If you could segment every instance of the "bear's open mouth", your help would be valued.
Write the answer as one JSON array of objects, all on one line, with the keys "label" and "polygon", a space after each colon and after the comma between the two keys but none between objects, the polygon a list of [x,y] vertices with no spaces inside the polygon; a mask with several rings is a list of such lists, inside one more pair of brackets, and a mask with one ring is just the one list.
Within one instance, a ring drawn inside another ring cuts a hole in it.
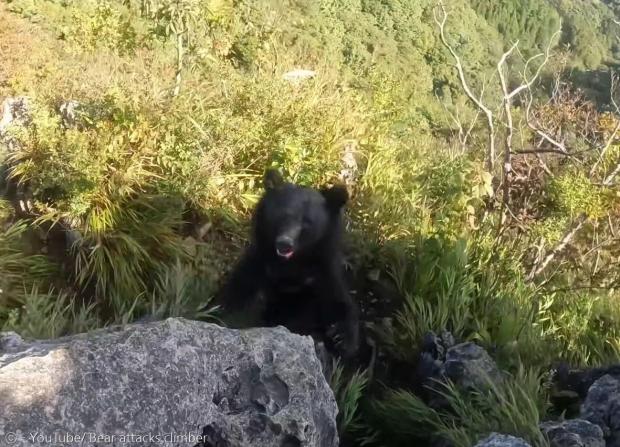
[{"label": "bear's open mouth", "polygon": [[294,250],[291,248],[281,248],[276,250],[278,255],[278,256],[282,257],[286,259],[290,259],[293,255],[294,254]]}]

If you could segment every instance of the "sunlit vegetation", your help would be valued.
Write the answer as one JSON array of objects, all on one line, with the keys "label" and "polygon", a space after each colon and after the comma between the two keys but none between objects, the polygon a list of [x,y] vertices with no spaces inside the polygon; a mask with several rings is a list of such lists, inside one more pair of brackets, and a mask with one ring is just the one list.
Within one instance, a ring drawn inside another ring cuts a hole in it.
[{"label": "sunlit vegetation", "polygon": [[[443,13],[436,0],[325,0],[309,2],[206,0],[0,1],[0,98],[29,96],[29,125],[5,128],[0,152],[3,197],[0,201],[0,328],[32,337],[55,337],[146,317],[223,318],[210,300],[242,247],[252,207],[260,194],[263,169],[277,166],[290,181],[313,186],[340,181],[346,153],[356,158],[350,179],[352,199],[347,213],[349,267],[354,273],[393,285],[399,299],[390,315],[362,315],[370,343],[390,362],[413,365],[424,333],[450,331],[458,341],[474,340],[489,350],[510,379],[472,397],[448,384],[443,392],[453,411],[433,410],[404,385],[375,380],[366,366],[335,364],[332,382],[341,410],[341,436],[353,445],[398,446],[406,439],[442,436],[457,446],[468,446],[493,431],[523,436],[536,446],[546,445],[537,427],[548,411],[547,374],[558,359],[582,366],[605,364],[620,359],[620,114],[614,66],[620,56],[620,6],[615,2],[508,0],[503,1],[445,0]],[[292,83],[282,76],[297,67],[316,71],[314,78]],[[606,81],[582,86],[584,72]],[[67,114],[67,101],[75,101],[73,113]],[[491,112],[492,135],[484,108]],[[439,36],[443,17],[445,43]],[[455,69],[458,59],[465,83]]]}]

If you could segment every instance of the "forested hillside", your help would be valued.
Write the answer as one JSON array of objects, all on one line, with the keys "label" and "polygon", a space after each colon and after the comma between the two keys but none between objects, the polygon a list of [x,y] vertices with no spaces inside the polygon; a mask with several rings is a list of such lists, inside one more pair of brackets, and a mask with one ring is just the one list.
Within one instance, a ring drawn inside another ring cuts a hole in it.
[{"label": "forested hillside", "polygon": [[[339,402],[342,445],[398,446],[408,444],[470,446],[493,431],[521,436],[535,446],[550,445],[537,426],[567,409],[555,400],[559,385],[553,374],[560,361],[579,369],[620,363],[620,100],[618,70],[620,59],[620,2],[614,0],[77,0],[0,0],[0,101],[5,101],[0,128],[0,330],[14,330],[26,337],[54,337],[134,320],[175,316],[227,322],[212,298],[247,240],[248,218],[262,190],[261,178],[266,167],[277,167],[289,181],[315,187],[346,181],[351,197],[347,212],[347,273],[362,313],[364,344],[355,362],[337,364],[331,381]],[[433,340],[474,341],[488,351],[507,377],[502,383],[473,394],[452,384],[443,385],[441,406],[427,397],[427,381],[436,365],[428,363],[429,339]],[[295,69],[312,70],[309,78],[294,78]]]}]

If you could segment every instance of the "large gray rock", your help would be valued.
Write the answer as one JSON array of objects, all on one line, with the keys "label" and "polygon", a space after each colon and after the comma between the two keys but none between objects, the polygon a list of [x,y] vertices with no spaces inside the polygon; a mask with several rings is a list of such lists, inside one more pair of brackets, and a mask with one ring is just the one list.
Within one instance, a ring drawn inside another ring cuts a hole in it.
[{"label": "large gray rock", "polygon": [[10,129],[15,128],[26,127],[30,125],[31,121],[31,115],[32,111],[31,100],[27,97],[9,97],[4,100],[0,106],[0,162],[4,162],[5,157],[19,148],[19,144],[16,138],[10,134]]},{"label": "large gray rock", "polygon": [[8,157],[20,148],[20,142],[12,132],[13,130],[29,126],[31,124],[32,106],[31,100],[27,97],[9,97],[4,100],[0,106],[0,194],[7,196],[15,208],[24,214],[29,214],[31,207],[28,194],[24,185],[15,179],[8,179],[9,166]]},{"label": "large gray rock", "polygon": [[558,422],[552,421],[541,424],[541,429],[548,439],[551,447],[606,447],[603,432],[600,427],[588,421],[580,419],[573,419]]},{"label": "large gray rock", "polygon": [[599,426],[603,431],[606,441],[607,447],[620,447],[620,377],[614,376],[607,374],[593,383],[589,390],[581,409],[581,417]]},{"label": "large gray rock", "polygon": [[0,138],[4,137],[10,126],[29,126],[31,119],[31,108],[30,99],[26,97],[10,97],[5,99],[0,107]]},{"label": "large gray rock", "polygon": [[454,338],[449,332],[445,332],[438,336],[430,331],[425,335],[421,345],[421,351],[415,370],[415,382],[421,384],[419,393],[429,406],[438,410],[449,410],[450,404],[444,394],[444,387],[439,383],[444,383],[449,380],[463,391],[478,391],[486,389],[492,384],[497,384],[503,380],[502,373],[485,349],[471,342],[456,344]]},{"label": "large gray rock", "polygon": [[447,351],[443,368],[443,374],[461,388],[466,389],[478,390],[487,388],[490,382],[498,382],[502,380],[502,375],[494,361],[486,351],[485,349],[472,342],[467,342],[450,347]]},{"label": "large gray rock", "polygon": [[490,436],[485,439],[478,442],[474,447],[532,447],[526,441],[520,438],[515,437],[496,433],[492,433]]},{"label": "large gray rock", "polygon": [[73,100],[64,101],[59,107],[58,112],[61,118],[61,122],[65,129],[70,129],[72,128],[83,129],[91,126],[95,123],[107,119],[111,117],[111,112],[101,104],[93,103],[83,103]]},{"label": "large gray rock", "polygon": [[[237,330],[226,329],[215,325],[181,319],[169,319],[164,321],[113,328],[55,340],[26,343],[9,334],[1,337],[0,366],[0,446],[7,439],[15,446],[48,445],[121,446],[139,445],[232,447],[237,446],[294,447],[299,446],[333,447],[338,445],[336,422],[337,409],[333,394],[324,378],[312,339],[292,334],[284,328]],[[74,444],[67,443],[71,436],[86,433]]]}]

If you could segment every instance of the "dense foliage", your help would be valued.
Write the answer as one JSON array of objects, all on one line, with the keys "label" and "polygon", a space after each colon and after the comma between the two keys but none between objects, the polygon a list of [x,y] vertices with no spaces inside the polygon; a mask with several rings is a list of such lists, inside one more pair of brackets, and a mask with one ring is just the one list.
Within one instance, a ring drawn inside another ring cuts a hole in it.
[{"label": "dense foliage", "polygon": [[[174,0],[46,1],[14,0],[0,3],[0,97],[29,96],[30,124],[5,128],[0,152],[3,197],[0,201],[0,330],[16,330],[31,337],[53,337],[144,317],[226,318],[209,301],[243,244],[250,211],[261,191],[260,179],[266,166],[277,166],[291,181],[314,186],[340,181],[345,169],[353,198],[348,214],[348,267],[363,305],[364,332],[386,367],[335,365],[332,383],[341,406],[340,424],[344,440],[356,445],[402,445],[403,440],[440,436],[465,447],[492,431],[519,435],[538,446],[547,444],[536,427],[549,413],[548,372],[559,359],[583,366],[617,362],[620,357],[620,190],[620,121],[614,72],[620,53],[620,3],[571,0],[445,0],[445,42],[440,37],[442,11],[435,0]],[[504,384],[472,397],[449,385],[443,390],[452,412],[431,409],[394,370],[413,370],[422,338],[427,331],[450,331],[458,341],[474,340],[483,345],[511,376]],[[282,75],[298,67],[317,71],[313,79],[291,82]],[[366,283],[390,286],[390,296],[371,296]],[[473,95],[468,97],[455,63]],[[504,94],[527,83],[517,95]]]}]

